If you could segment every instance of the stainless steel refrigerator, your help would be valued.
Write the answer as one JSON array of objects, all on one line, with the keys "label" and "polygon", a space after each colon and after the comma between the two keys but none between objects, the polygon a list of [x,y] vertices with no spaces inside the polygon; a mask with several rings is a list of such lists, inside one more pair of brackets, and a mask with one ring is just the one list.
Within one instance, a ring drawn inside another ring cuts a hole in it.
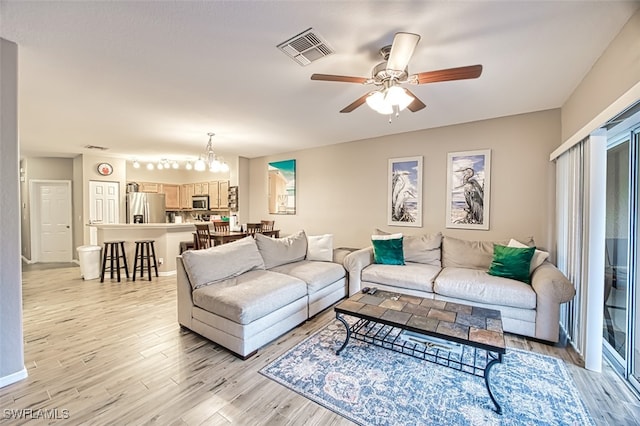
[{"label": "stainless steel refrigerator", "polygon": [[137,192],[127,193],[126,207],[127,211],[127,223],[166,223],[165,200],[165,194],[160,194]]}]

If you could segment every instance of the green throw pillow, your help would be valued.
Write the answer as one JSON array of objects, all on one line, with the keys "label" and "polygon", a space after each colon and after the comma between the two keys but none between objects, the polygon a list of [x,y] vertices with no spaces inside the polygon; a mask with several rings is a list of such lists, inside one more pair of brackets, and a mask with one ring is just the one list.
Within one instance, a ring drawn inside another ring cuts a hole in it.
[{"label": "green throw pillow", "polygon": [[393,234],[389,235],[376,235],[372,236],[372,241],[374,256],[374,260],[376,264],[399,265],[404,265],[403,242],[403,238],[401,234]]},{"label": "green throw pillow", "polygon": [[521,248],[504,246],[495,244],[494,247],[493,259],[490,267],[488,273],[495,276],[514,279],[520,281],[530,284],[530,264],[536,248],[534,247]]}]

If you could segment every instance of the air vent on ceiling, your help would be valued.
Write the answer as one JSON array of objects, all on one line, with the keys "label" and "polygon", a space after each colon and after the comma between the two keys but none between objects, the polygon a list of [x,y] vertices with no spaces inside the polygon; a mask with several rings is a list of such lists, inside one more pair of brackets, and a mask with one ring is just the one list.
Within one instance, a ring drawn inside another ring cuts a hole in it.
[{"label": "air vent on ceiling", "polygon": [[296,61],[299,65],[305,66],[316,60],[334,53],[333,49],[331,49],[323,38],[313,29],[310,28],[305,31],[278,45],[277,48]]},{"label": "air vent on ceiling", "polygon": [[104,151],[110,149],[107,147],[98,146],[90,145],[85,145],[84,148],[97,150],[101,150]]}]

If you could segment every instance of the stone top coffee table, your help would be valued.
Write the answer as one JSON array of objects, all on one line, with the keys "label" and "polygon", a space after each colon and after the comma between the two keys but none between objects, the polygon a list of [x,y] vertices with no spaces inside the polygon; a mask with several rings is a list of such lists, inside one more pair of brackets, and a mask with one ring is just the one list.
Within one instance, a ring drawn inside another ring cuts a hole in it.
[{"label": "stone top coffee table", "polygon": [[[416,357],[474,375],[483,377],[486,388],[498,414],[503,412],[494,396],[490,386],[489,373],[494,364],[501,363],[506,350],[500,311],[461,304],[434,300],[384,291],[378,291],[373,294],[358,293],[335,306],[336,318],[346,327],[346,339],[337,352],[338,356],[346,347],[350,338]],[[345,320],[344,315],[358,319],[351,325]]]}]

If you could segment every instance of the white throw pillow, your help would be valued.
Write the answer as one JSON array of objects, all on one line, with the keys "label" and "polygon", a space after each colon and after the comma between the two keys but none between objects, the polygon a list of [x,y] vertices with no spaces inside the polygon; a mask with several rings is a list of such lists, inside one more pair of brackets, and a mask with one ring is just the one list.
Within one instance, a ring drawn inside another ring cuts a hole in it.
[{"label": "white throw pillow", "polygon": [[307,236],[308,243],[307,252],[307,260],[332,262],[333,258],[333,234],[323,234],[325,235],[311,236]]},{"label": "white throw pillow", "polygon": [[[530,274],[538,267],[549,257],[549,253],[536,249],[532,258],[530,265]],[[508,245],[509,247],[524,248],[530,247],[514,239],[511,239]]]}]

